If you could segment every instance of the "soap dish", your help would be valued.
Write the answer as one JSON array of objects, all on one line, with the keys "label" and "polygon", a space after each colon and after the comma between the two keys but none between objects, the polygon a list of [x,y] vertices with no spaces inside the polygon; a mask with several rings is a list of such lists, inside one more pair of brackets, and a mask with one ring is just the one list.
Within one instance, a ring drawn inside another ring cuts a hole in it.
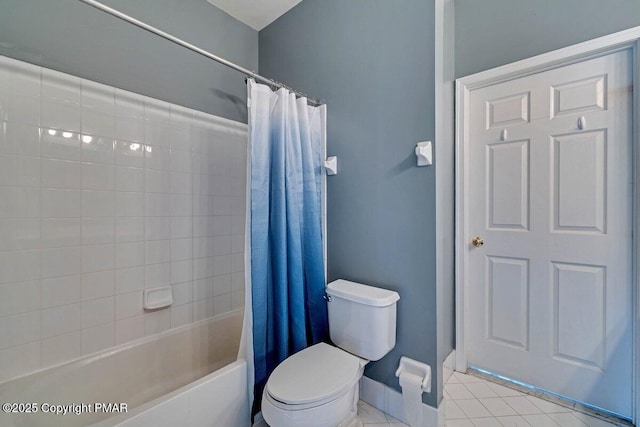
[{"label": "soap dish", "polygon": [[172,290],[171,286],[162,287],[144,290],[144,309],[149,310],[155,310],[168,307],[172,305],[173,301],[172,294]]}]

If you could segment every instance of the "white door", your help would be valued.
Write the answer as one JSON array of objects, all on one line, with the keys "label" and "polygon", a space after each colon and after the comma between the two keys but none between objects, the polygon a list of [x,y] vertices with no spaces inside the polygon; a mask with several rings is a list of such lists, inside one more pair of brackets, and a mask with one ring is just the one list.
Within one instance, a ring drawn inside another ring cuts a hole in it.
[{"label": "white door", "polygon": [[630,419],[632,415],[632,69],[631,52],[626,50],[471,91],[468,124],[469,206],[467,222],[470,237],[479,236],[485,241],[483,246],[468,245],[469,338],[467,356],[469,365],[485,369],[612,412]]}]

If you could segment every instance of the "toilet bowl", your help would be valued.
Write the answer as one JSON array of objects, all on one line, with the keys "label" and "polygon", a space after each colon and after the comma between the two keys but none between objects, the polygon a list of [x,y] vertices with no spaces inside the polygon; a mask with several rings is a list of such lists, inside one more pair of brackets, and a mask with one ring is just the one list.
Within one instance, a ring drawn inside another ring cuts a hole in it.
[{"label": "toilet bowl", "polygon": [[263,415],[271,427],[286,426],[296,426],[323,427],[348,426],[356,419],[359,381],[362,375],[366,361],[337,348],[324,343],[320,343],[296,353],[277,367],[270,377],[263,394],[262,407]]},{"label": "toilet bowl", "polygon": [[369,360],[379,360],[395,346],[396,301],[400,298],[395,292],[343,280],[338,280],[327,285],[330,337],[337,347],[324,343],[314,345],[294,354],[278,365],[268,379],[262,398],[262,415],[270,427],[353,427],[361,424],[357,419],[357,403],[359,399],[359,381]]}]

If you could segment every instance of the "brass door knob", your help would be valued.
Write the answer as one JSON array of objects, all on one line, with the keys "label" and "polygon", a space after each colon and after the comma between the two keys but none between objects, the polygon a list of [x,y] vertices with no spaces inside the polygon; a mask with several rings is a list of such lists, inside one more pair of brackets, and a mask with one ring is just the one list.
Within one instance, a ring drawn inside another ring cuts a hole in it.
[{"label": "brass door knob", "polygon": [[481,247],[484,245],[484,241],[482,237],[477,236],[473,238],[471,242],[474,247]]}]

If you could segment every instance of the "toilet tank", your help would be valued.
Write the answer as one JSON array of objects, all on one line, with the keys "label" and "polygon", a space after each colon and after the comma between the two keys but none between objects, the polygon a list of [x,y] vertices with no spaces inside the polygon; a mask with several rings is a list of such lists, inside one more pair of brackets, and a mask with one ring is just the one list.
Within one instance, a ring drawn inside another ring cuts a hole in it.
[{"label": "toilet tank", "polygon": [[396,307],[399,296],[396,292],[340,279],[327,284],[329,326],[331,339],[336,346],[348,352],[368,360],[379,360],[395,346],[396,336]]}]

